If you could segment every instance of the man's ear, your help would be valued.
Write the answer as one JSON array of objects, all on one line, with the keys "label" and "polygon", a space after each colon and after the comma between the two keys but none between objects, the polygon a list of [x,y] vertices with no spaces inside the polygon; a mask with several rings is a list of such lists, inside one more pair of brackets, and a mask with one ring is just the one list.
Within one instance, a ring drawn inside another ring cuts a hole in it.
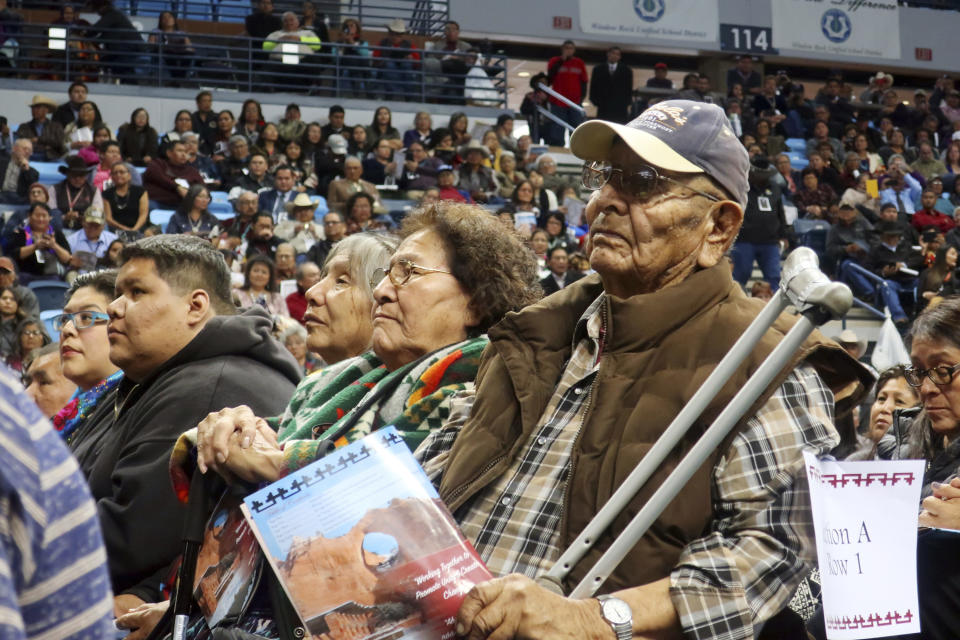
[{"label": "man's ear", "polygon": [[729,200],[724,200],[720,202],[714,203],[708,215],[709,219],[707,231],[698,260],[698,266],[702,268],[708,268],[717,264],[732,245],[736,238],[742,225],[744,214],[739,204]]},{"label": "man's ear", "polygon": [[195,289],[189,295],[188,302],[189,306],[188,315],[188,322],[192,328],[205,321],[212,311],[212,306],[209,293],[202,289]]}]

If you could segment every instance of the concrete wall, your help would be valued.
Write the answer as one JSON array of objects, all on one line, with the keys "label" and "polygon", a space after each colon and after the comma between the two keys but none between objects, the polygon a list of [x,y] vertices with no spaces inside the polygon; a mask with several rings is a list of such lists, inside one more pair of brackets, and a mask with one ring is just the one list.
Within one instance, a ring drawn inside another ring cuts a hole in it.
[{"label": "concrete wall", "polygon": [[[613,40],[606,36],[584,33],[579,26],[579,0],[555,0],[545,3],[534,0],[450,0],[450,16],[459,22],[465,34],[476,33],[500,34],[521,41],[559,44],[562,40],[570,38],[584,45],[602,46],[616,43],[627,49],[693,55],[699,52],[721,52],[719,43],[693,45],[686,41],[646,40],[636,37]],[[901,60],[887,60],[782,51],[783,57],[853,65],[870,65],[887,71],[905,68],[935,72],[960,71],[960,57],[956,56],[956,38],[960,30],[960,12],[907,7],[900,7]],[[771,26],[771,0],[719,0],[719,23]],[[552,16],[566,16],[572,18],[572,30],[553,29]],[[932,61],[919,61],[914,58],[917,46],[933,49]],[[624,2],[630,0],[584,0],[592,2]]]}]

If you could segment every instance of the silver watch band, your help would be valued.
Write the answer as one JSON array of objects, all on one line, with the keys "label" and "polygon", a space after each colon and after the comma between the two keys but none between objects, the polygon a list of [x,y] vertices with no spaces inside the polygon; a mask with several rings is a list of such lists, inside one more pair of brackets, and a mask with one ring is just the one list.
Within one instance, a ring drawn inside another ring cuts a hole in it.
[{"label": "silver watch band", "polygon": [[632,640],[633,634],[632,613],[629,606],[622,600],[609,595],[602,595],[597,597],[601,610],[601,614],[605,621],[610,624],[616,636],[617,640]]}]

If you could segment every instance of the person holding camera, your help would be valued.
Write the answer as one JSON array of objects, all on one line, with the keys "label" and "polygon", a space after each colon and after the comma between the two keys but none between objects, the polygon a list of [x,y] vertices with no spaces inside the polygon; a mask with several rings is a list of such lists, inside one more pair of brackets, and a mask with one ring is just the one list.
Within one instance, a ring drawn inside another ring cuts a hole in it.
[{"label": "person holding camera", "polygon": [[62,232],[52,227],[50,209],[46,204],[38,202],[31,205],[27,219],[23,226],[14,233],[9,250],[16,261],[23,283],[31,280],[57,278],[62,274],[64,265],[70,262],[71,256],[68,243]]}]

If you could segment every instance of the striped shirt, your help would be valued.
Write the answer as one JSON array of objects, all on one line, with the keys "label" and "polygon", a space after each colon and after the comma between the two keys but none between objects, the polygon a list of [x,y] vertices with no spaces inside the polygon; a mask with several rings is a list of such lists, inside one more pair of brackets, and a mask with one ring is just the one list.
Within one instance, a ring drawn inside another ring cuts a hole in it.
[{"label": "striped shirt", "polygon": [[66,638],[87,639],[115,637],[112,623],[112,598],[105,553],[95,507],[84,479],[68,450],[7,368],[0,366],[0,637],[4,640],[35,639],[54,640]]},{"label": "striped shirt", "polygon": [[[671,597],[687,638],[745,639],[754,637],[754,628],[784,607],[815,558],[814,536],[802,455],[803,449],[824,455],[840,440],[832,424],[833,396],[811,366],[798,366],[737,435],[712,472],[713,516],[708,534],[686,545],[671,574]],[[533,578],[549,569],[560,555],[559,534],[565,485],[574,439],[581,428],[601,352],[599,315],[596,304],[586,311],[576,335],[580,336],[553,395],[530,438],[500,478],[483,489],[454,515],[494,575],[518,572]],[[451,447],[461,426],[467,421],[474,397],[471,390],[453,399],[449,423],[431,435],[415,453],[437,487]]]}]

